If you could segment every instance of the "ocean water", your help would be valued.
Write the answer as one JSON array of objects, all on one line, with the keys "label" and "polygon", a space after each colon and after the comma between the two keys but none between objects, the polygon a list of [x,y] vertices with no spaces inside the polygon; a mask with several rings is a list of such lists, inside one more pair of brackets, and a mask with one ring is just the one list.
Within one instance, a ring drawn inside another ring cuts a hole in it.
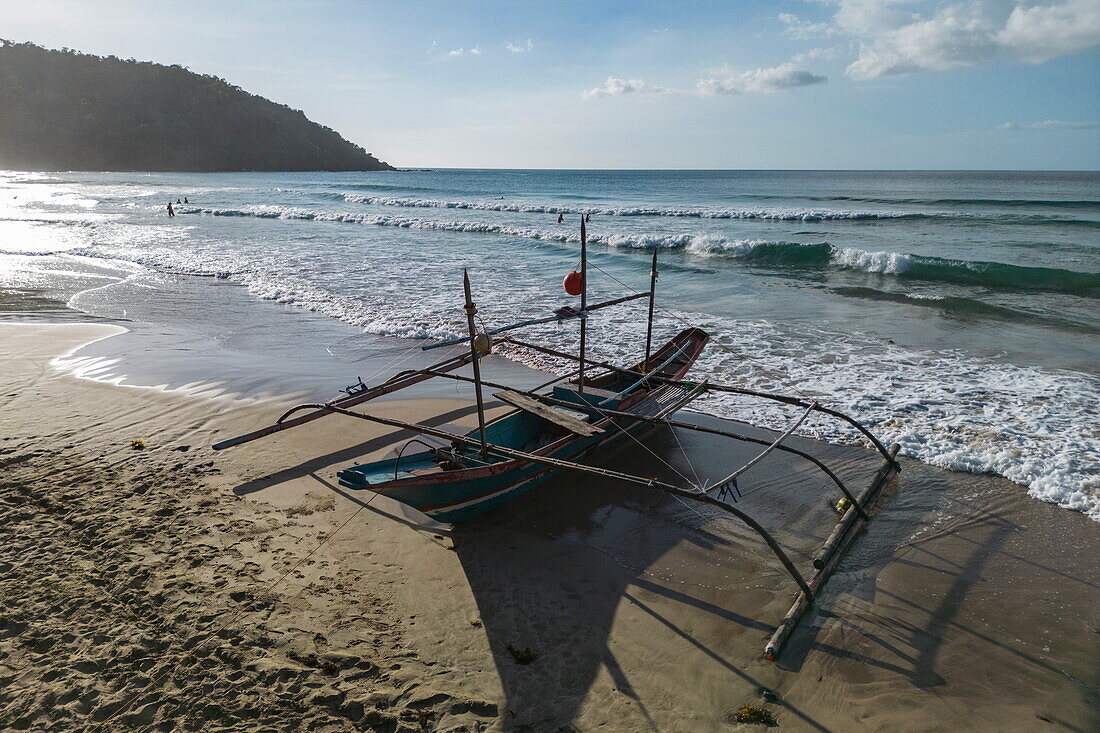
[{"label": "ocean water", "polygon": [[[579,261],[579,218],[588,213],[591,297],[596,301],[647,288],[650,253],[659,251],[657,338],[666,338],[688,324],[702,326],[729,349],[711,348],[694,373],[701,378],[812,397],[865,421],[883,440],[900,442],[904,454],[940,467],[1005,475],[1039,499],[1100,516],[1100,173],[437,170],[394,173],[192,174],[0,172],[0,284],[12,298],[44,300],[102,318],[168,324],[173,349],[223,352],[185,375],[189,381],[215,380],[194,370],[238,369],[263,356],[283,369],[289,386],[327,369],[301,352],[335,358],[352,382],[364,354],[394,355],[394,369],[422,342],[463,332],[461,271],[469,268],[484,324],[489,327],[538,316],[575,301],[563,292],[560,281]],[[619,362],[638,359],[644,343],[644,300],[592,315],[590,329],[593,356]],[[793,408],[727,395],[698,400],[695,408],[779,429],[795,418]],[[525,338],[568,350],[576,349],[576,324],[528,329]],[[834,442],[859,442],[845,426],[814,416],[798,432]],[[566,365],[507,348],[505,356],[540,368],[563,370]],[[172,219],[164,205],[186,196]]]}]

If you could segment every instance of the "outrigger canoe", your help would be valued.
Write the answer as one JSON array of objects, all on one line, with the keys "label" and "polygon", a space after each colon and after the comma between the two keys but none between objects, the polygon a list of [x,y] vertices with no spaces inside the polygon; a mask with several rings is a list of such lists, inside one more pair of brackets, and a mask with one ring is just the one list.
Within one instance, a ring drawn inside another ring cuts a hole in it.
[{"label": "outrigger canoe", "polygon": [[[800,588],[796,600],[765,646],[764,657],[774,660],[860,530],[870,521],[870,513],[887,482],[898,472],[896,444],[887,449],[866,427],[850,416],[812,400],[729,385],[685,380],[688,372],[711,338],[699,328],[687,328],[655,351],[651,351],[658,255],[654,251],[649,290],[591,305],[587,303],[587,246],[584,219],[581,223],[581,268],[566,277],[566,291],[573,294],[580,279],[580,307],[562,306],[546,316],[479,332],[468,273],[463,278],[468,335],[421,347],[427,349],[464,344],[469,350],[425,368],[404,371],[373,387],[360,382],[329,402],[301,404],[288,410],[274,424],[215,444],[215,451],[236,446],[335,414],[411,431],[419,435],[395,448],[396,456],[339,470],[338,481],[347,489],[371,491],[414,508],[439,521],[458,522],[477,517],[550,481],[565,471],[588,474],[664,492],[716,507],[744,523],[760,536]],[[843,496],[846,509],[820,549],[811,557],[814,573],[808,580],[767,530],[738,506],[738,478],[774,451],[782,451],[810,461],[827,476]],[[763,451],[724,479],[704,485],[687,486],[583,463],[585,456],[627,436],[641,443],[641,433],[656,425],[711,434],[765,446]],[[491,352],[494,337],[532,324],[580,320],[579,354],[571,354],[505,336],[499,341],[578,363],[578,369],[532,390],[517,390],[481,379],[480,360]],[[415,423],[351,410],[354,406],[435,377],[473,384],[479,425],[472,431]],[[885,458],[869,485],[858,499],[823,461],[784,442],[813,412],[847,422]],[[801,407],[800,416],[771,442],[728,430],[673,420],[672,414],[706,392],[726,392]],[[639,298],[648,298],[649,311],[644,356],[637,364],[623,367],[592,359],[586,352],[586,320],[593,312]],[[486,421],[483,388],[497,389],[493,396],[516,409]],[[471,366],[473,378],[454,372]]]},{"label": "outrigger canoe", "polygon": [[[548,395],[570,406],[549,406],[516,392],[498,392],[499,399],[517,405],[517,409],[485,424],[485,438],[489,443],[555,459],[577,461],[591,451],[652,426],[649,422],[606,416],[609,410],[660,419],[675,413],[702,392],[701,388],[664,383],[657,379],[681,380],[710,339],[705,332],[695,328],[684,330],[653,354],[650,361],[660,366],[641,379],[629,375],[643,371],[641,362],[620,372],[608,371],[589,380],[581,393],[577,379],[553,387]],[[561,469],[523,459],[480,453],[477,446],[436,447],[425,444],[429,451],[403,455],[419,438],[404,444],[395,458],[360,465],[338,472],[339,483],[352,490],[368,490],[406,504],[439,521],[454,523],[471,519],[521,495],[561,473]],[[473,442],[478,438],[479,429],[464,434]]]}]

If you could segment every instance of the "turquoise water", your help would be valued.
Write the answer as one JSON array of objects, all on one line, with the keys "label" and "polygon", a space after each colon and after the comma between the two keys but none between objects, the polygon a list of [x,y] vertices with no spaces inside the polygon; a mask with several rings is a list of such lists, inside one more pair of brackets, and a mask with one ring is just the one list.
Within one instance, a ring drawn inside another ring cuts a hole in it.
[{"label": "turquoise water", "polygon": [[[1033,495],[1100,516],[1100,443],[1096,415],[1100,394],[1100,174],[974,172],[531,171],[444,170],[362,174],[0,174],[0,285],[57,298],[76,309],[104,317],[168,323],[231,349],[240,363],[276,352],[294,360],[295,347],[351,360],[374,348],[399,352],[417,339],[452,336],[462,331],[461,268],[469,267],[486,326],[536,317],[572,300],[559,285],[578,260],[580,216],[587,212],[593,298],[615,297],[646,286],[650,253],[660,250],[658,336],[667,337],[687,323],[703,326],[734,352],[712,351],[697,370],[712,379],[817,396],[864,419],[914,458],[960,470],[996,472],[1027,486]],[[616,361],[637,358],[644,332],[644,304],[634,303],[591,319],[595,355]],[[791,418],[784,408],[717,396],[695,404],[701,409],[779,427]],[[530,330],[528,337],[561,348],[576,348],[576,327]],[[819,421],[806,424],[804,433],[835,441],[855,440],[838,426]],[[191,201],[169,220],[164,204],[185,196]],[[542,368],[562,367],[513,351],[511,357]]]}]

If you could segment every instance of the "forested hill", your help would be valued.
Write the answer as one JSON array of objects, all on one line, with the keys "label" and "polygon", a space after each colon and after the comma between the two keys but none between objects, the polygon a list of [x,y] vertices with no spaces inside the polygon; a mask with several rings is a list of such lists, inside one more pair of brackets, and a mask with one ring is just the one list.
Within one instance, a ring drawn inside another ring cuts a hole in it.
[{"label": "forested hill", "polygon": [[0,40],[0,168],[43,170],[246,171],[327,171],[394,170],[330,128],[312,122],[301,112],[247,92],[219,78],[193,73],[181,67],[95,56]]}]

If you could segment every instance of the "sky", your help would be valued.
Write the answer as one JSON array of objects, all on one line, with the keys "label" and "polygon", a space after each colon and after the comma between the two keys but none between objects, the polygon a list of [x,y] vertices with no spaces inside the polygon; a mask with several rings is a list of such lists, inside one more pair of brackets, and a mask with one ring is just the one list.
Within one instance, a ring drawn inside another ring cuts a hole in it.
[{"label": "sky", "polygon": [[0,0],[0,38],[188,67],[298,109],[397,167],[567,168],[1008,169],[1100,169],[1100,0],[964,0],[960,2],[910,2],[899,0],[830,0],[671,2],[396,0],[390,2],[317,0],[131,2],[124,0]]}]

